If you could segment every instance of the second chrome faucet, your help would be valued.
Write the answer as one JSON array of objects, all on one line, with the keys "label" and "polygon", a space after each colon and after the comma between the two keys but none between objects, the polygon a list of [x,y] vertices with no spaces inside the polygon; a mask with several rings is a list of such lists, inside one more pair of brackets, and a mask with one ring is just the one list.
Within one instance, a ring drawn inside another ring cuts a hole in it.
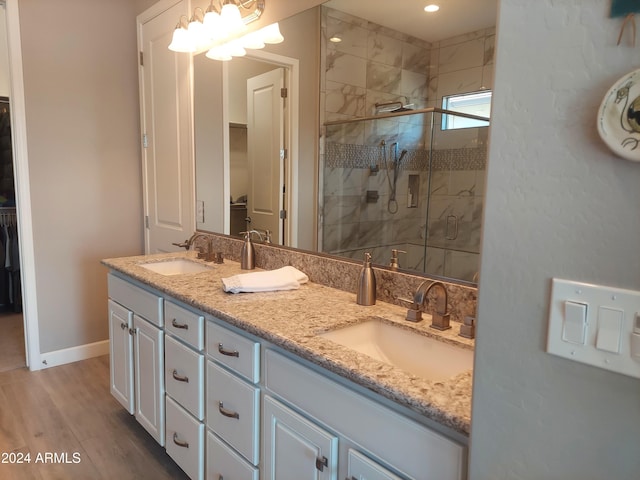
[{"label": "second chrome faucet", "polygon": [[414,294],[413,301],[406,300],[410,304],[407,311],[406,320],[414,322],[418,322],[422,320],[422,314],[425,310],[425,303],[428,302],[428,296],[432,289],[437,289],[435,311],[431,314],[432,318],[431,327],[440,330],[446,330],[450,328],[450,315],[448,309],[448,296],[446,288],[442,282],[436,281],[424,281],[418,288]]}]

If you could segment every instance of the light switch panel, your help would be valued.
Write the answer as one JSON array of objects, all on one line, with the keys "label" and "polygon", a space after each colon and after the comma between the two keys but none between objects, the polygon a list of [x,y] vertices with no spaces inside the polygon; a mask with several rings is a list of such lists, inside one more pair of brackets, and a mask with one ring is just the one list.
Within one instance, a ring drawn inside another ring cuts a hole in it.
[{"label": "light switch panel", "polygon": [[634,377],[640,378],[640,292],[560,279],[553,279],[552,284],[547,341],[547,352],[572,360]]}]

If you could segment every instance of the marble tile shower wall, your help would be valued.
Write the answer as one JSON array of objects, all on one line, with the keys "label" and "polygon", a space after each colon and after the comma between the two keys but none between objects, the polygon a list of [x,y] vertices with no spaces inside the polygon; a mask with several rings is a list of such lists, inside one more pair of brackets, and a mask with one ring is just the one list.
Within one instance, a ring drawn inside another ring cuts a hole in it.
[{"label": "marble tile shower wall", "polygon": [[[385,168],[380,147],[327,142],[325,146],[324,185],[324,251],[355,259],[361,259],[365,251],[371,252],[375,263],[387,264],[394,248],[407,252],[401,259],[401,267],[471,281],[477,271],[479,256],[480,232],[483,203],[486,148],[482,147],[434,150],[431,171],[429,167],[429,152],[424,149],[408,150],[398,172],[395,195],[396,202],[390,201],[394,174],[392,167]],[[429,183],[429,170],[431,173],[431,195],[428,202]]]},{"label": "marble tile shower wall", "polygon": [[[440,131],[440,115],[411,115],[403,117],[327,127],[323,133],[321,145],[321,181],[323,196],[320,200],[321,223],[320,238],[323,251],[360,259],[365,251],[371,252],[376,263],[388,263],[392,247],[408,252],[401,260],[400,266],[471,281],[477,271],[486,151],[486,128],[476,128],[459,131]],[[441,106],[442,96],[489,88],[492,82],[494,29],[474,32],[432,44],[343,13],[323,7],[322,24],[323,39],[321,91],[323,122],[368,116],[375,112],[375,103],[395,101],[413,104],[415,108]],[[408,150],[398,174],[396,193],[397,206],[390,201],[393,181],[392,159],[397,156],[393,147],[396,142],[399,150]],[[433,143],[432,195],[429,201],[428,146]],[[427,224],[426,206],[430,204],[428,248],[425,252],[425,235]],[[338,35],[343,41],[335,45],[327,40]],[[433,142],[429,136],[431,121],[435,125]]]}]

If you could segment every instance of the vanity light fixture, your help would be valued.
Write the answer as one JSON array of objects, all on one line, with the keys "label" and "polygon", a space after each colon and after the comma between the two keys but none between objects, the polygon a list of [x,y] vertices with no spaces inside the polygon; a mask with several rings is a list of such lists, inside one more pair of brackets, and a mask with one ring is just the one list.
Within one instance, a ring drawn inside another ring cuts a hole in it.
[{"label": "vanity light fixture", "polygon": [[441,8],[437,5],[435,4],[431,4],[426,6],[425,5],[424,10],[425,12],[432,13],[437,11]]},{"label": "vanity light fixture", "polygon": [[[229,60],[235,56],[242,56],[246,54],[246,49],[257,49],[264,48],[265,44],[273,44],[280,43],[285,40],[280,32],[278,23],[271,24],[256,31],[245,34],[246,25],[258,19],[264,10],[265,0],[217,0],[220,9],[214,5],[214,0],[204,12],[199,6],[195,8],[191,20],[184,15],[180,17],[173,34],[172,41],[168,47],[171,51],[190,53],[198,52],[207,50],[206,56],[211,59],[224,61]],[[243,11],[250,12],[243,16]]]},{"label": "vanity light fixture", "polygon": [[342,42],[342,41],[341,37],[335,35],[329,38],[330,43],[331,42],[334,43],[338,43]]}]

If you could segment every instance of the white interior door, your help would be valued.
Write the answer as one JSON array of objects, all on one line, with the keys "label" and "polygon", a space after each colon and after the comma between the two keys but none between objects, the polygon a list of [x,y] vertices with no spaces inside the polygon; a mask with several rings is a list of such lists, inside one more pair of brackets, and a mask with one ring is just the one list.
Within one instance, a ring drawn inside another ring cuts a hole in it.
[{"label": "white interior door", "polygon": [[139,47],[142,53],[140,73],[143,144],[143,165],[145,224],[145,252],[151,253],[172,251],[178,249],[171,243],[183,241],[191,235],[195,229],[194,165],[192,151],[190,91],[190,56],[168,50],[177,19],[188,11],[186,0],[167,0],[158,4],[138,17]]},{"label": "white interior door", "polygon": [[250,228],[260,230],[270,230],[272,234],[272,243],[283,244],[284,220],[280,214],[283,210],[284,184],[284,100],[282,93],[284,86],[284,68],[277,68],[272,71],[247,79],[247,131],[249,183],[247,203],[247,215],[251,219]]}]

